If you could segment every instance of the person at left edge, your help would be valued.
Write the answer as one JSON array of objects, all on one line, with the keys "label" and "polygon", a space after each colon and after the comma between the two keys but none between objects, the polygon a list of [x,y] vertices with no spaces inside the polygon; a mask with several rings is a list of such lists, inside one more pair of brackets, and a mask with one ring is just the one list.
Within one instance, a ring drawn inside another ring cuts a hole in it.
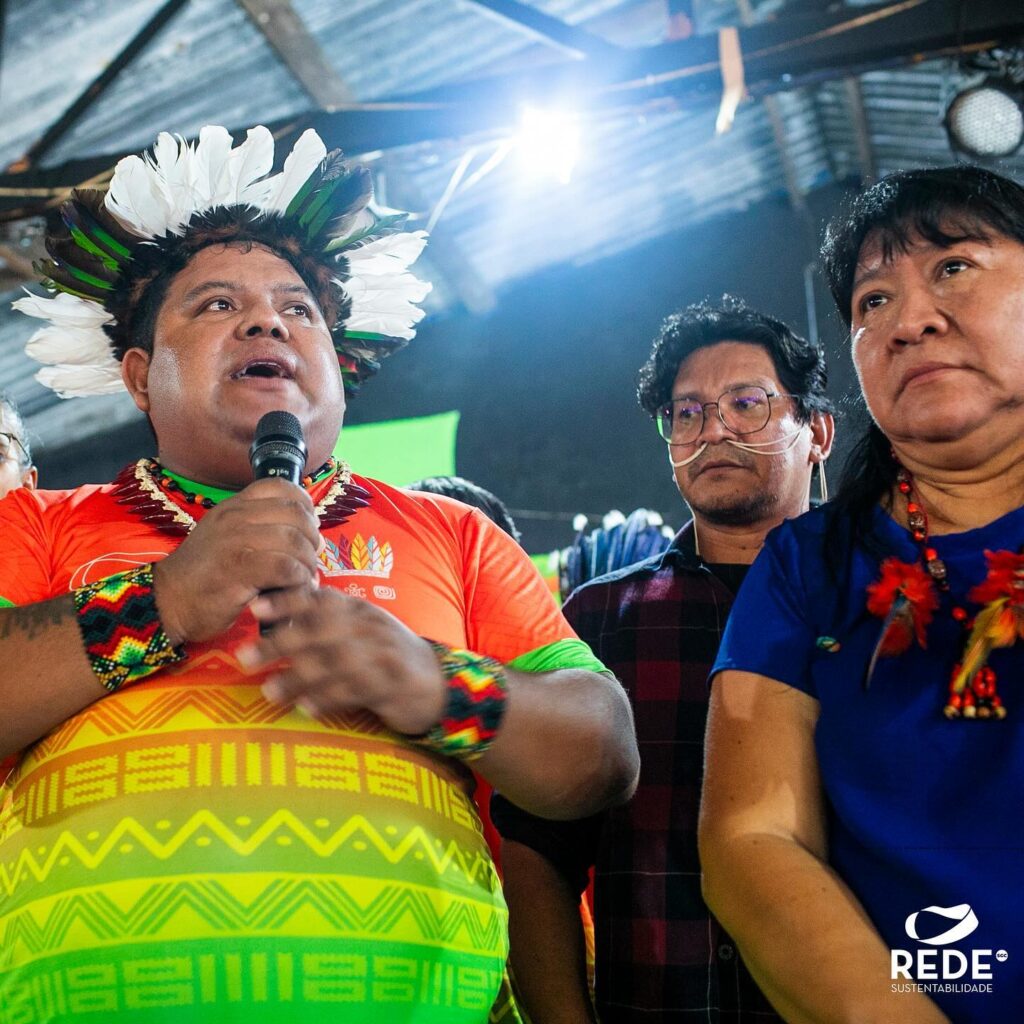
[{"label": "person at left edge", "polygon": [[24,424],[13,402],[0,393],[0,498],[14,490],[23,487],[34,488],[37,483],[37,470],[33,463]]},{"label": "person at left edge", "polygon": [[[18,301],[20,310],[49,321],[27,347],[46,367],[40,378],[68,396],[126,388],[154,427],[159,458],[130,466],[111,484],[60,492],[18,492],[2,506],[0,756],[18,756],[0,798],[0,1024],[43,1020],[208,1021],[388,1020],[466,1024],[518,1017],[503,988],[508,914],[472,803],[468,764],[537,813],[568,818],[629,797],[639,770],[628,705],[622,690],[571,632],[524,553],[480,514],[445,499],[407,493],[355,475],[332,458],[349,392],[412,333],[426,288],[407,271],[426,239],[371,211],[369,179],[307,131],[274,178],[270,133],[256,127],[236,149],[224,128],[205,128],[195,149],[162,134],[148,162],[131,156],[119,164],[107,192],[78,192],[64,205],[45,271],[58,293]],[[309,453],[304,486],[252,478],[247,452],[258,419],[270,410],[289,410],[301,423]]]}]

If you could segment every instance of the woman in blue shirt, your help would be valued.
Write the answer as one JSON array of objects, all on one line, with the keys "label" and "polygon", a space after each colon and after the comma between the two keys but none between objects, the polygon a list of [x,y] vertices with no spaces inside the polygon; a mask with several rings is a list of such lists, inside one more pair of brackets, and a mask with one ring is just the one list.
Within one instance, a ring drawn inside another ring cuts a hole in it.
[{"label": "woman in blue shirt", "polygon": [[701,829],[701,849],[706,901],[733,936],[764,992],[788,1020],[922,1023],[1019,1021],[1024,1003],[1024,891],[1018,877],[1024,843],[1024,354],[1024,187],[983,169],[964,166],[891,175],[865,192],[829,227],[823,252],[832,292],[851,330],[854,361],[872,423],[852,455],[837,500],[773,531],[739,594],[715,665]]}]

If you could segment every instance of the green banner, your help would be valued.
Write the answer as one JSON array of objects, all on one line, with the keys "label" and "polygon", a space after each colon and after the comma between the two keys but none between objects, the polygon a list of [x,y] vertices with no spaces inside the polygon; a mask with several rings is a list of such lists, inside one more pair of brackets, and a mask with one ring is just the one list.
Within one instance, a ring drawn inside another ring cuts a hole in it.
[{"label": "green banner", "polygon": [[348,462],[356,473],[396,486],[402,486],[427,476],[455,474],[455,449],[460,413],[456,410],[429,416],[347,427],[343,430],[334,454]]}]

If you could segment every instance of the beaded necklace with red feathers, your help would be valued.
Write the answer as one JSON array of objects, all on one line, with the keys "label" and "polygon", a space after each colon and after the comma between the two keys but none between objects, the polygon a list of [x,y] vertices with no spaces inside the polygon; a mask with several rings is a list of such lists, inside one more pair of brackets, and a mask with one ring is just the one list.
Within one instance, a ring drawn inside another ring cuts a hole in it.
[{"label": "beaded necklace with red feathers", "polygon": [[[983,606],[973,615],[959,603],[951,607],[950,616],[960,627],[965,640],[963,654],[951,671],[944,713],[947,718],[1002,719],[1008,714],[997,689],[997,674],[987,662],[993,649],[1012,646],[1024,633],[1024,554],[1003,550],[984,552],[988,571],[985,580],[968,592],[968,600]],[[869,682],[878,657],[902,654],[916,641],[921,648],[926,648],[926,630],[940,604],[940,595],[950,592],[946,566],[929,542],[928,516],[915,491],[913,477],[904,467],[898,466],[897,487],[907,502],[907,525],[920,551],[920,562],[908,563],[891,556],[882,562],[880,578],[868,586],[868,611],[884,619],[883,629],[868,669]]]},{"label": "beaded necklace with red feathers", "polygon": [[[193,530],[197,521],[172,495],[179,494],[184,504],[206,509],[214,507],[213,499],[189,491],[165,472],[156,459],[142,459],[122,469],[114,481],[113,496],[118,503],[153,527],[174,536],[185,536]],[[342,524],[358,511],[370,504],[370,493],[353,482],[349,466],[332,458],[319,469],[303,479],[302,486],[307,489],[330,478],[330,484],[315,506],[321,529]]]}]

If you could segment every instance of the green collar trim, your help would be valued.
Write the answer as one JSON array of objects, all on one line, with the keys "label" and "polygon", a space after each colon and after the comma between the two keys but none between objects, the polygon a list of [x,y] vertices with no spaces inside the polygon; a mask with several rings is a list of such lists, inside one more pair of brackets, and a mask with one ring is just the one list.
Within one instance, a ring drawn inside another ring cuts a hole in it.
[{"label": "green collar trim", "polygon": [[216,503],[232,496],[238,492],[202,484],[192,481],[163,467],[162,472],[168,477],[172,479],[186,491],[208,498]]},{"label": "green collar trim", "polygon": [[[162,467],[162,473],[173,480],[186,491],[197,494],[218,503],[234,495],[236,491],[229,490],[199,483],[191,480]],[[317,473],[311,483],[316,484],[325,478],[332,470],[329,466]]]}]

